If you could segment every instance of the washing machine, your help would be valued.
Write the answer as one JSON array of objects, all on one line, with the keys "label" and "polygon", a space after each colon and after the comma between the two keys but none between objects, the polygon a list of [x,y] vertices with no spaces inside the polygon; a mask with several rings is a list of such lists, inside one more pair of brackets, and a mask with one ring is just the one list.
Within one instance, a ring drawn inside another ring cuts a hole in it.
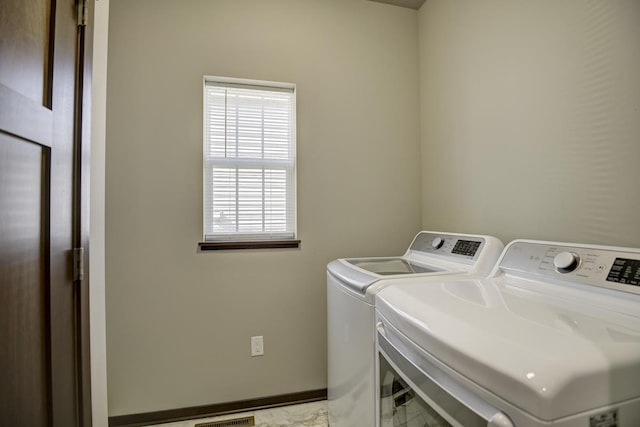
[{"label": "washing machine", "polygon": [[411,280],[392,283],[376,295],[377,401],[377,425],[383,427],[401,426],[588,427],[640,427],[640,249],[522,240],[508,244],[489,278],[433,281]]},{"label": "washing machine", "polygon": [[422,231],[416,235],[405,254],[401,256],[389,257],[338,259],[327,264],[328,343],[328,394],[329,424],[333,427],[372,427],[375,422],[375,369],[374,296],[391,280],[411,277],[420,278],[427,282],[437,277],[452,276],[456,274],[473,275],[488,275],[504,246],[496,237]]}]

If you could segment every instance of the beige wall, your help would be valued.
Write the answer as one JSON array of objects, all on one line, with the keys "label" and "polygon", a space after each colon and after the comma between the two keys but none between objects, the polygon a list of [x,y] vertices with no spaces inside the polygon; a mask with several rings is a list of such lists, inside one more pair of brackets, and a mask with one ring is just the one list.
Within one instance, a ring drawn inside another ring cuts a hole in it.
[{"label": "beige wall", "polygon": [[[640,174],[640,50],[640,2],[617,0],[475,1],[428,0],[419,12],[361,0],[110,0],[107,126],[106,216],[107,345],[110,416],[208,404],[323,388],[326,384],[325,264],[336,257],[395,254],[402,251],[418,228],[494,234],[506,242],[518,237],[639,246]],[[197,253],[197,243],[201,237],[201,81],[204,74],[297,83],[298,93],[298,174],[300,250]],[[249,357],[249,337],[264,334],[266,355],[256,358]]]},{"label": "beige wall", "polygon": [[640,209],[640,62],[640,1],[600,1],[569,0],[517,1],[493,0],[474,1],[428,0],[419,11],[419,31],[421,110],[421,134],[423,169],[423,227],[493,234],[507,241],[518,237],[586,242],[640,247],[638,216]]},{"label": "beige wall", "polygon": [[[420,174],[417,11],[361,0],[110,0],[106,175],[106,249],[107,339],[109,412],[111,416],[224,402],[326,388],[325,265],[330,260],[345,256],[390,255],[402,252],[420,227]],[[213,75],[297,83],[298,151],[298,220],[302,249],[197,253],[202,233],[202,104],[202,75]],[[250,336],[264,335],[265,357],[250,358]]]}]

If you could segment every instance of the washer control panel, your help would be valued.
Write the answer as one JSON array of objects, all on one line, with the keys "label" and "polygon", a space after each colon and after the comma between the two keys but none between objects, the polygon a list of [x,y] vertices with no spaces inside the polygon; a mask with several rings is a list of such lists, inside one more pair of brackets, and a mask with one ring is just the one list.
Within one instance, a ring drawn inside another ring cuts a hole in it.
[{"label": "washer control panel", "polygon": [[500,263],[500,268],[508,274],[521,275],[532,275],[558,279],[576,283],[597,286],[640,294],[640,250],[599,246],[574,246],[541,242],[517,241],[511,244],[506,251]]},{"label": "washer control panel", "polygon": [[420,232],[415,238],[410,247],[410,250],[431,254],[437,254],[449,256],[459,259],[476,260],[481,252],[485,239],[477,236],[471,236],[457,235],[442,233],[440,234],[428,232]]}]

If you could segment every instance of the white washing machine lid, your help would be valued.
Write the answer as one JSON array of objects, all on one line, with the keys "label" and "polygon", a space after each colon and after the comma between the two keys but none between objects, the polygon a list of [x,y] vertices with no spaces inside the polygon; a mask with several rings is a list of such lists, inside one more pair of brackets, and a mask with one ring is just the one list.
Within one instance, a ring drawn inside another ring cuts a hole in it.
[{"label": "white washing machine lid", "polygon": [[371,258],[345,259],[344,261],[369,272],[384,276],[412,274],[420,274],[438,272],[442,271],[442,268],[420,264],[403,257],[390,257],[388,258]]},{"label": "white washing machine lid", "polygon": [[334,260],[328,264],[327,271],[351,291],[359,295],[365,295],[368,288],[381,280],[412,277],[425,277],[458,273],[470,273],[478,275],[486,275],[490,272],[502,250],[503,246],[501,242],[494,237],[488,236],[422,231],[416,235],[404,256],[390,257],[346,258]]},{"label": "white washing machine lid", "polygon": [[397,257],[395,258],[371,258],[341,259],[335,260],[328,264],[327,271],[339,280],[344,285],[350,289],[360,294],[364,295],[370,286],[383,279],[389,279],[412,276],[410,277],[418,277],[458,273],[465,271],[461,269],[454,270],[449,266],[442,266],[423,264],[418,264],[403,257]]},{"label": "white washing machine lid", "polygon": [[561,287],[549,283],[503,277],[494,279],[431,281],[427,287],[418,280],[400,281],[380,291],[376,297],[376,310],[413,342],[473,382],[541,420],[552,420],[640,396],[640,296],[614,292],[594,294],[592,290]]}]

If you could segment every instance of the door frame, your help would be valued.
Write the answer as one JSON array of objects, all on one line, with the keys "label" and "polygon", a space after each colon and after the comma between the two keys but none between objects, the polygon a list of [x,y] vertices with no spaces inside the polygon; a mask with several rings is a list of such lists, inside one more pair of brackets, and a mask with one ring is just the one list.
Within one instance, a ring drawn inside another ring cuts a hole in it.
[{"label": "door frame", "polygon": [[[83,426],[92,426],[91,361],[90,288],[90,265],[89,261],[90,245],[90,185],[92,89],[94,0],[77,0],[78,14],[77,61],[76,70],[74,167],[73,180],[74,191],[73,224],[74,263],[81,263],[73,267],[78,271],[74,280],[74,303],[75,307],[78,392],[79,423]],[[76,252],[77,248],[83,249]]]}]

